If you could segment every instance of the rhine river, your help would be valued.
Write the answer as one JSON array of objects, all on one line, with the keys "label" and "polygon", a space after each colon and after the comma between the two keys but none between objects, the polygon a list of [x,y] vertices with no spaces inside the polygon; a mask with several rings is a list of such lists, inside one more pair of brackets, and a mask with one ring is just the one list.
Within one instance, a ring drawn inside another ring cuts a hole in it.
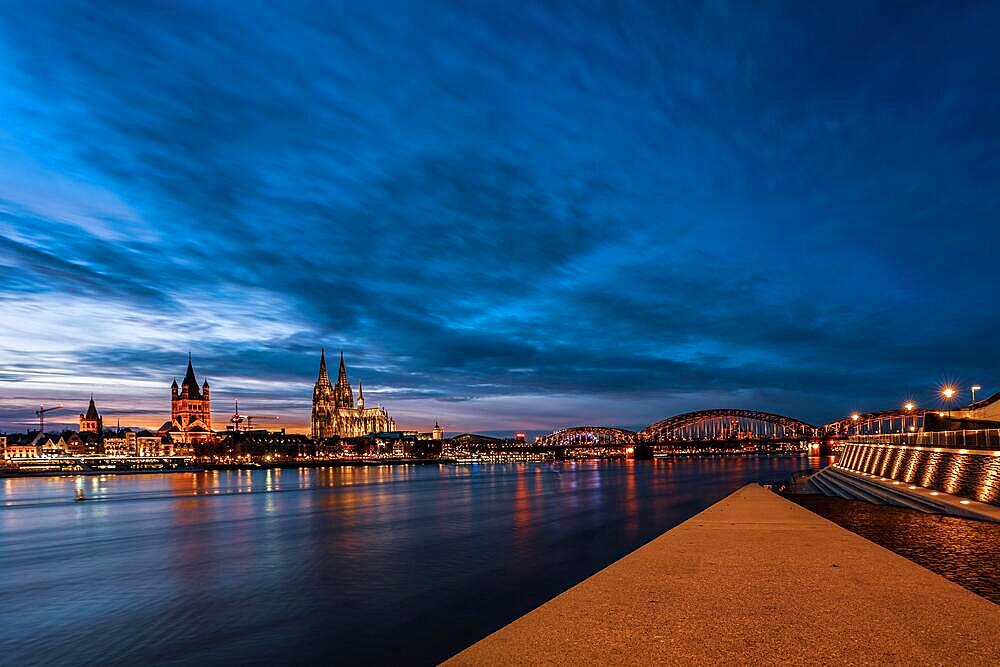
[{"label": "rhine river", "polygon": [[[0,480],[0,657],[2,664],[241,664],[345,662],[432,662],[441,660],[523,614],[749,482],[776,481],[820,461],[801,458],[703,458],[630,462],[384,466]],[[79,486],[90,500],[72,501]],[[670,577],[670,572],[650,572],[651,577]]]}]

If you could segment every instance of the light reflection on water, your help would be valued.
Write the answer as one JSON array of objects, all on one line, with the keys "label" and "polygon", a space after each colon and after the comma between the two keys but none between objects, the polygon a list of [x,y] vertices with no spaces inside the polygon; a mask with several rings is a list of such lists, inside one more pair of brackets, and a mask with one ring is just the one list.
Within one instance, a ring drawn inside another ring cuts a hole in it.
[{"label": "light reflection on water", "polygon": [[[0,662],[12,664],[238,663],[360,661],[428,662],[442,659],[548,599],[750,481],[786,478],[791,471],[817,465],[819,460],[706,458],[637,462],[448,466],[387,466],[52,478],[6,479],[0,483],[0,566],[4,585],[0,593]],[[78,485],[90,500],[74,503]]]}]

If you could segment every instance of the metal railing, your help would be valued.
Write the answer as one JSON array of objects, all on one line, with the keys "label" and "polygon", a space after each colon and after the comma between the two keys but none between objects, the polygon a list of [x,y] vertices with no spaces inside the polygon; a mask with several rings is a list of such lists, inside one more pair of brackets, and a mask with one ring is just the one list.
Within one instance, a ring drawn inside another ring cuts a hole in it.
[{"label": "metal railing", "polygon": [[964,449],[991,450],[1000,450],[1000,429],[983,429],[978,430],[943,431],[937,432],[919,432],[873,435],[855,435],[848,438],[848,443],[861,443],[909,446],[921,446]]}]

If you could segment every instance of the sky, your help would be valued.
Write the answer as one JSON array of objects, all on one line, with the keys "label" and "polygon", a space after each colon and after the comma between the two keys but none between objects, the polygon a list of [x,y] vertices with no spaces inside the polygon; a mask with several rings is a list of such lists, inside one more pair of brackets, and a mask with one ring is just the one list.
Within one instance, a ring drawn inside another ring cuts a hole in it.
[{"label": "sky", "polygon": [[367,404],[383,403],[403,427],[428,430],[436,419],[448,431],[540,430],[593,423],[635,428],[683,411],[723,407],[757,408],[823,424],[853,411],[895,407],[908,398],[929,406],[942,382],[1000,390],[1000,296],[1000,67],[994,46],[1000,23],[998,3],[588,2],[158,3],[1,2],[0,7],[0,430],[26,430],[39,403],[66,405],[47,421],[72,423],[92,393],[106,420],[149,426],[169,417],[169,382],[183,376],[189,350],[199,376],[212,384],[215,420],[224,421],[237,398],[244,413],[279,415],[289,429],[305,426],[321,348],[345,354],[352,383],[364,382]]}]

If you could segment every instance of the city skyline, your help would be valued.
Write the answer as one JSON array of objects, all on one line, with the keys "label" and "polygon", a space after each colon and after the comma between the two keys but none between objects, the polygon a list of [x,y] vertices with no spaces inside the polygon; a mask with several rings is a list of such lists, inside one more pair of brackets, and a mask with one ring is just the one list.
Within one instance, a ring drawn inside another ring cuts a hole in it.
[{"label": "city skyline", "polygon": [[763,409],[819,423],[859,410],[891,408],[908,399],[933,406],[941,383],[996,390],[1000,364],[991,352],[1000,206],[994,186],[999,145],[992,37],[1000,8],[925,6],[903,12],[859,2],[832,16],[812,7],[604,7],[525,8],[516,21],[499,8],[394,6],[390,22],[383,6],[354,7],[340,15],[260,8],[236,15],[223,6],[178,4],[167,10],[60,3],[58,7],[21,7],[0,19],[0,347],[0,431],[29,428],[39,402],[67,404],[51,423],[71,423],[93,392],[104,414],[154,427],[170,410],[164,391],[190,350],[213,386],[214,413],[224,416],[234,403],[275,414],[295,430],[307,430],[318,350],[344,350],[371,403],[388,404],[401,427],[427,429],[436,420],[453,431],[544,430],[590,422],[635,427],[687,410],[725,406]]},{"label": "city skyline", "polygon": [[[850,417],[857,418],[859,413],[876,413],[886,411],[910,411],[920,408],[937,411],[950,410],[972,402],[963,400],[964,388],[959,384],[949,382],[930,389],[918,398],[916,394],[909,394],[903,401],[878,407],[867,406],[843,414],[831,415],[829,419],[813,423],[817,427]],[[111,414],[102,408],[101,415],[108,427],[136,427],[153,430],[162,425],[163,411],[155,408],[147,412],[135,411],[137,401],[140,405],[146,401],[125,398],[126,410],[119,409]],[[226,416],[261,412],[261,408],[272,408],[273,404],[259,398],[248,401],[244,398],[243,411],[239,410],[239,396],[228,396],[223,392],[224,396],[232,400],[233,410],[229,411],[217,401],[209,414],[215,416],[216,426],[212,429],[219,432],[225,431]],[[49,426],[45,431],[73,430],[78,420],[72,416],[74,397],[67,406],[61,400],[57,406],[54,401],[50,401],[47,407],[55,413],[46,412]],[[556,424],[549,426],[521,426],[525,421],[522,417],[520,422],[508,424],[505,428],[482,428],[477,430],[487,433],[499,433],[517,430],[526,431],[533,435],[539,435],[574,426],[582,426],[585,422]],[[304,422],[300,418],[282,419],[279,414],[264,417],[270,423],[263,426],[297,433],[315,433],[315,426],[310,426],[309,418]],[[193,356],[189,351],[186,371],[183,383],[195,387],[195,392],[199,386],[193,367]],[[38,412],[32,412],[32,419],[14,423],[16,431],[21,430],[26,431],[37,430]],[[344,391],[353,391],[347,381],[344,358],[341,352],[337,390],[344,384]],[[643,423],[626,424],[620,423],[610,423],[605,425],[637,431],[656,420],[651,419]],[[970,385],[968,393],[969,397],[976,397],[976,391],[980,392],[978,400],[993,399],[993,393],[982,393],[983,387],[979,385]],[[326,384],[330,383],[326,368],[325,351],[321,348],[320,379],[326,378]],[[84,413],[95,412],[95,396],[92,392],[87,400],[88,407],[80,412],[81,420]],[[299,403],[291,399],[287,414],[298,415],[301,411]],[[389,419],[382,404],[369,401],[367,405]],[[404,425],[404,430],[421,430],[426,425],[422,422]],[[177,375],[172,375],[172,397],[178,396]],[[314,392],[309,406],[314,421],[316,400]],[[456,433],[477,429],[456,429],[444,428],[449,432]],[[202,390],[208,392],[209,383],[206,376]],[[432,418],[436,428],[441,419]],[[426,417],[421,415],[416,418],[426,421]],[[173,412],[172,400],[168,411]],[[593,420],[587,424],[600,425]],[[358,384],[360,395],[363,383]],[[389,425],[395,427],[395,422],[390,420]],[[707,407],[701,406],[692,412]],[[219,390],[213,390],[214,397]],[[42,402],[38,407],[46,407]],[[199,394],[193,398],[202,398]],[[31,405],[33,411],[37,405]],[[365,403],[358,403],[362,408]],[[210,420],[206,425],[212,425]]]}]

